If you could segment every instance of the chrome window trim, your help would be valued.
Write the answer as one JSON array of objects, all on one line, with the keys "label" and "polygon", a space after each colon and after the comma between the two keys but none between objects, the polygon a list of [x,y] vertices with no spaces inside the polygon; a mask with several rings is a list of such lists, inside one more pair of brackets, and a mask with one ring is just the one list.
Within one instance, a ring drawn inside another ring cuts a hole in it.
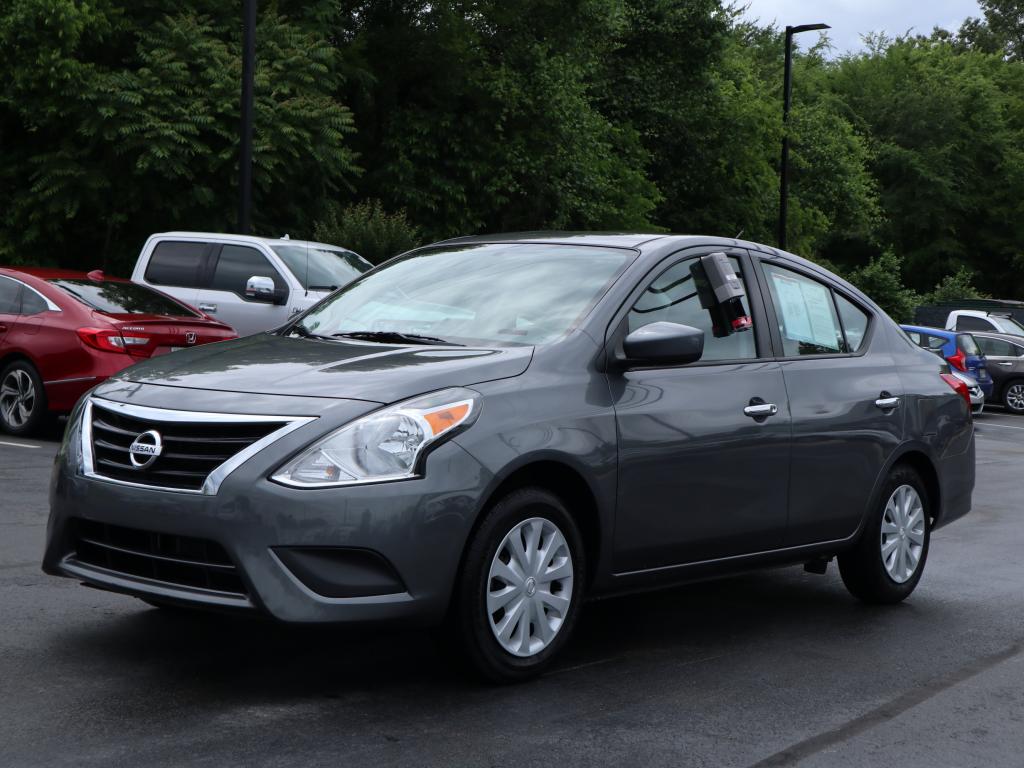
[{"label": "chrome window trim", "polygon": [[49,311],[62,312],[61,308],[55,303],[35,288],[21,280],[10,275],[0,275],[2,277],[9,279],[35,294],[44,301]]},{"label": "chrome window trim", "polygon": [[[97,397],[90,397],[83,408],[81,434],[82,473],[88,478],[126,486],[168,492],[210,496],[216,495],[221,485],[230,473],[268,446],[290,433],[315,420],[318,417],[231,414],[175,410],[116,402]],[[100,408],[138,418],[171,423],[245,423],[287,422],[282,427],[270,433],[225,461],[209,474],[200,490],[183,489],[130,482],[105,476],[95,470],[92,442],[92,418],[94,406]]]}]

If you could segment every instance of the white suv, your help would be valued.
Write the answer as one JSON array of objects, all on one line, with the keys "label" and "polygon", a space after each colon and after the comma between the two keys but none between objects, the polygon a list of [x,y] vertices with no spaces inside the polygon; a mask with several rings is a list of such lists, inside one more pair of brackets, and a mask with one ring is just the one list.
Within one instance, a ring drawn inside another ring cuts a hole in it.
[{"label": "white suv", "polygon": [[281,326],[293,315],[308,308],[337,288],[346,284],[372,267],[368,262],[353,252],[336,246],[314,242],[197,232],[170,232],[150,235],[131,274],[134,282],[154,287],[227,323],[242,337]]}]

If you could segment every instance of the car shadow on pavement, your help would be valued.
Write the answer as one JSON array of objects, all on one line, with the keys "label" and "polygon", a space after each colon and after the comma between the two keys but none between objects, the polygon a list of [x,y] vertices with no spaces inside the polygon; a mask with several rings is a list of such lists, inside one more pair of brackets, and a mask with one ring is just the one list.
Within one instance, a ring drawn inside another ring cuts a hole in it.
[{"label": "car shadow on pavement", "polygon": [[[437,690],[478,687],[477,680],[464,670],[443,631],[403,627],[347,627],[283,625],[267,619],[223,615],[186,610],[152,608],[139,602],[137,610],[98,617],[86,626],[64,626],[56,651],[72,663],[166,687],[205,696],[268,698],[341,695],[359,691],[427,686]],[[877,623],[877,609],[869,609],[850,599],[835,574],[819,578],[790,568],[588,603],[573,638],[558,666],[547,676],[559,676],[590,665],[624,663],[635,666],[664,659],[701,661],[753,646],[773,636],[799,636],[820,626],[836,632]]]}]

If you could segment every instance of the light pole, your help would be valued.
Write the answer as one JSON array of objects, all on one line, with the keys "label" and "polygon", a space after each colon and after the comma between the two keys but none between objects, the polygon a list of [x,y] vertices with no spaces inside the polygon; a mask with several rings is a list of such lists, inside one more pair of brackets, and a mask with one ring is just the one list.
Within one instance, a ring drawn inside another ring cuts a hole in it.
[{"label": "light pole", "polygon": [[783,110],[783,133],[780,169],[780,203],[777,241],[780,249],[786,249],[786,237],[788,206],[788,187],[789,143],[788,123],[792,91],[792,48],[794,35],[804,32],[829,29],[829,25],[821,23],[795,26],[786,26],[785,31],[784,101]]},{"label": "light pole", "polygon": [[243,0],[242,71],[240,143],[238,229],[239,234],[249,234],[251,230],[253,167],[252,147],[253,139],[253,117],[256,13],[257,0]]}]

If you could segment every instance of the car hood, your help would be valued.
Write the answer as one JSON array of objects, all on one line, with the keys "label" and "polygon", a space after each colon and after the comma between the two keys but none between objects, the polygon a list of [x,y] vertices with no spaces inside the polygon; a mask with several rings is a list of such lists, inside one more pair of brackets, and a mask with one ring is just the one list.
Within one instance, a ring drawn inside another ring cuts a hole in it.
[{"label": "car hood", "polygon": [[392,345],[338,341],[326,341],[261,334],[254,336],[187,349],[140,363],[121,372],[116,379],[142,384],[226,392],[347,399],[381,403],[389,403],[437,389],[517,376],[526,370],[533,355],[533,347],[486,348]]}]

